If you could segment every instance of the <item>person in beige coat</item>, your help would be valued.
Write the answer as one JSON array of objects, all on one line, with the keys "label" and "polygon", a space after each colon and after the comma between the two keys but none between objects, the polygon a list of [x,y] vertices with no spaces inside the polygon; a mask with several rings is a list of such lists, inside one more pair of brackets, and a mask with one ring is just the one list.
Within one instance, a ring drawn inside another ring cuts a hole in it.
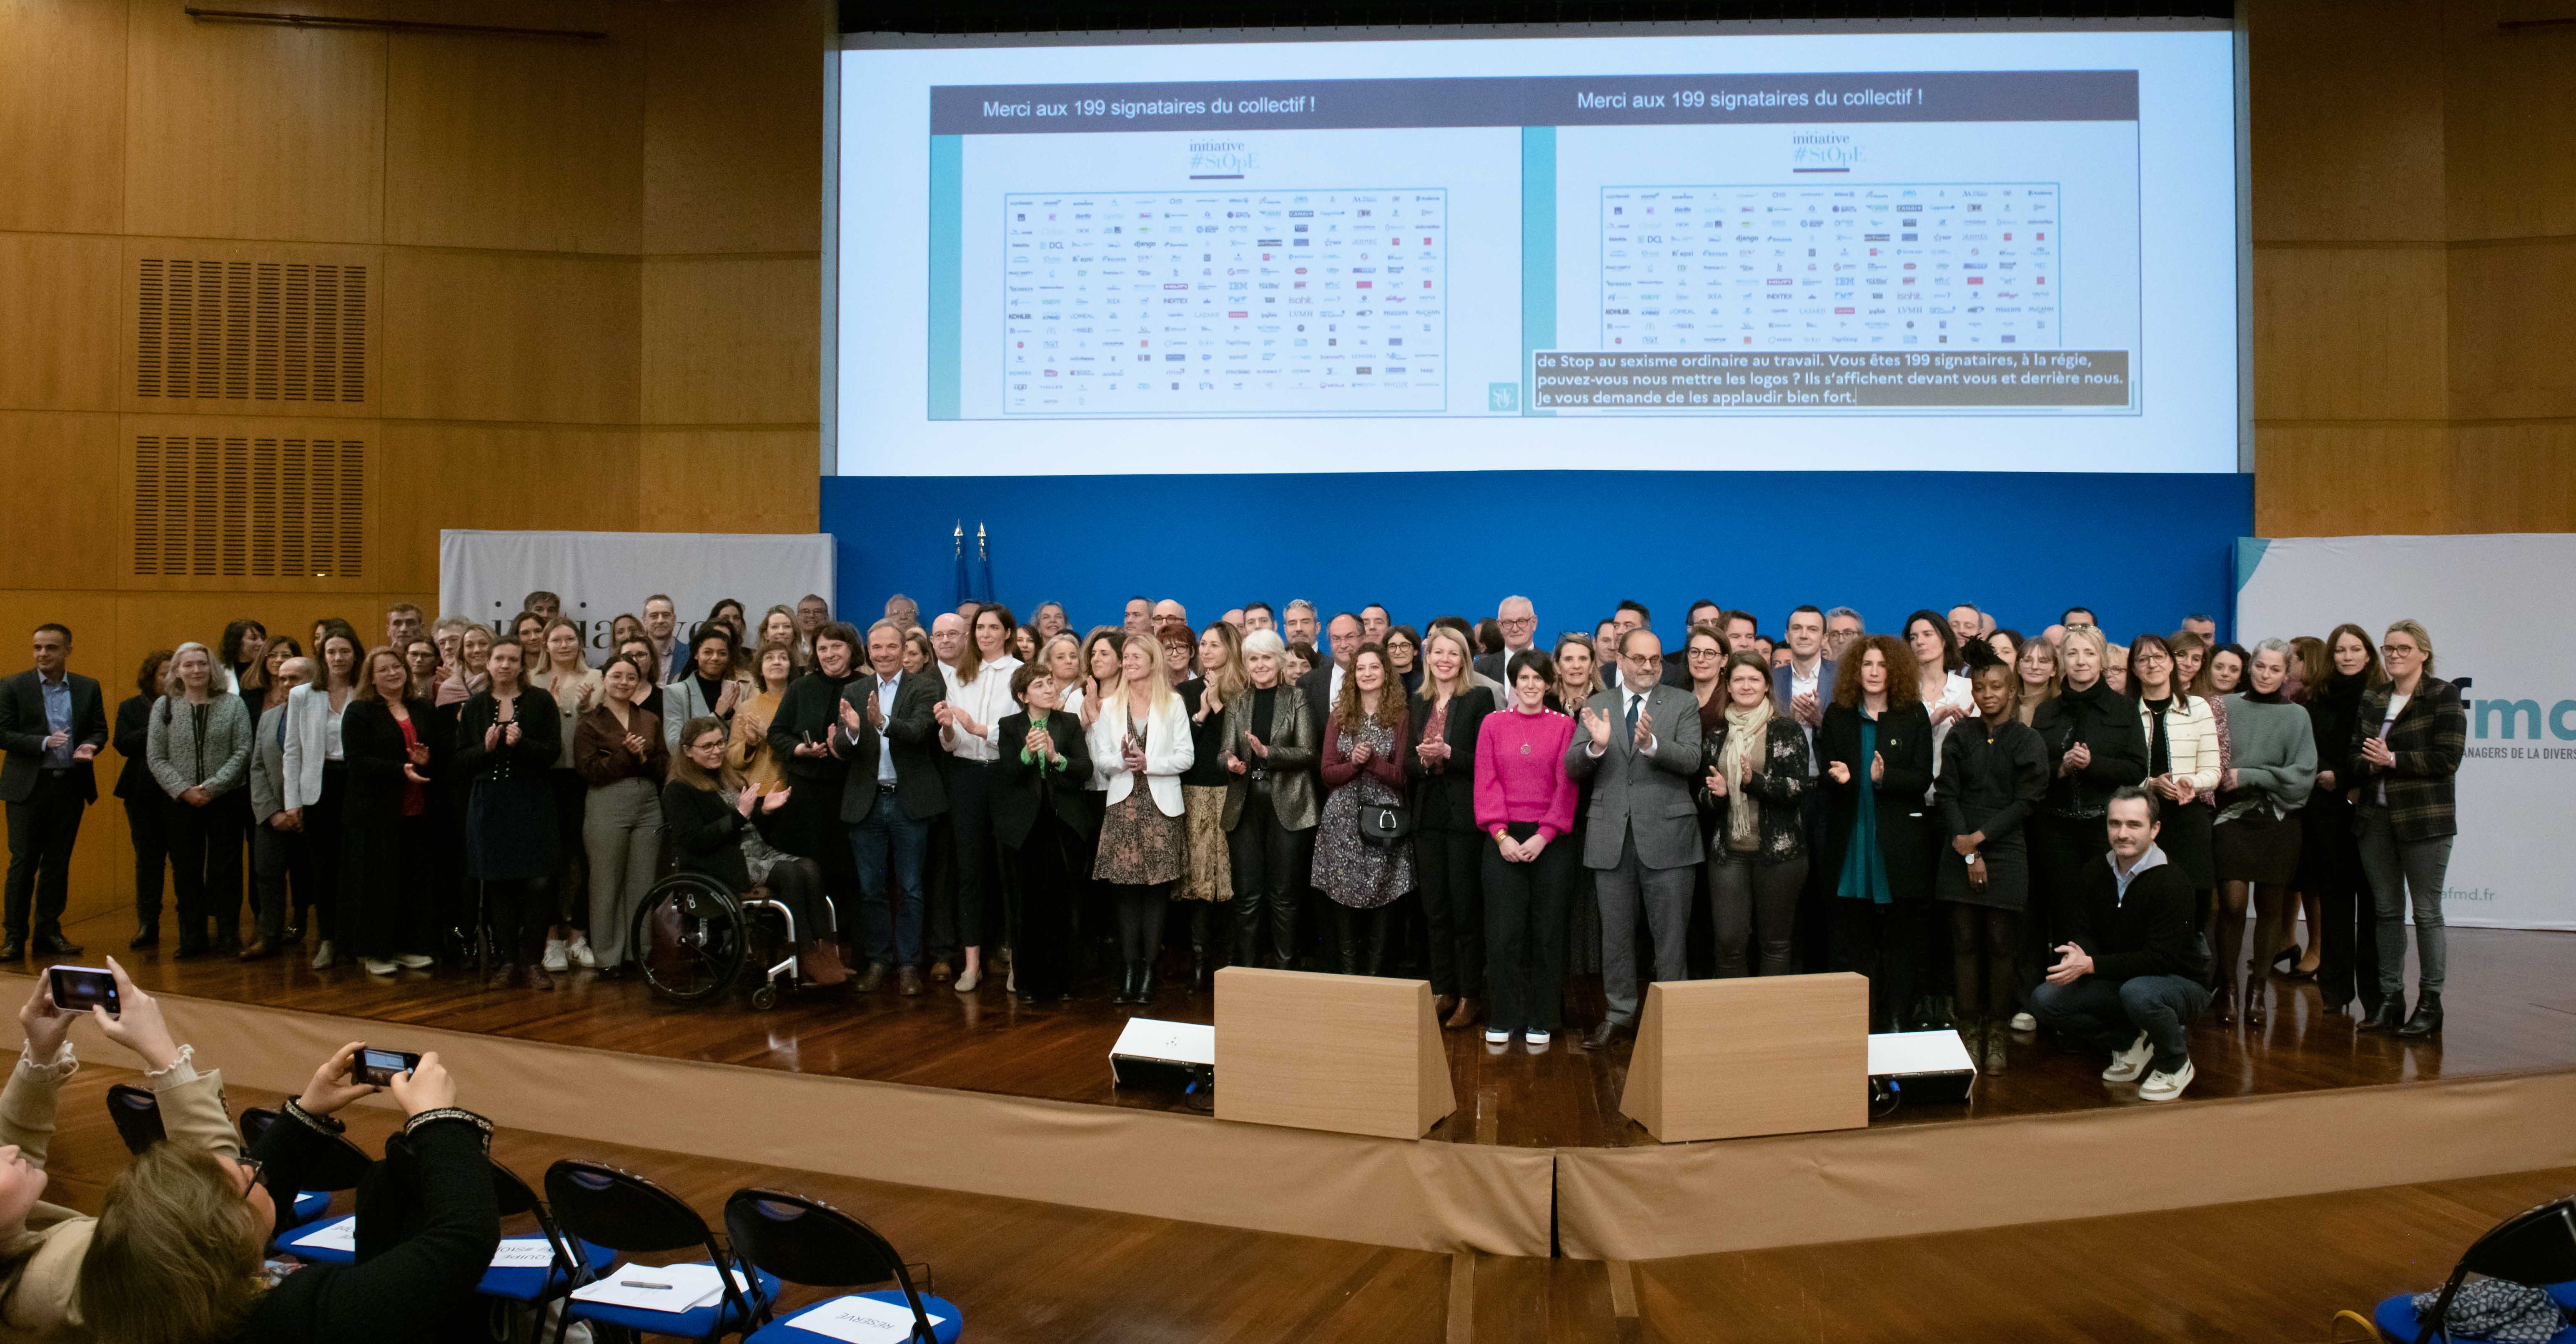
[{"label": "person in beige coat", "polygon": [[[87,1340],[75,1298],[78,1277],[97,1219],[43,1200],[48,1178],[44,1167],[54,1129],[59,1088],[79,1067],[67,1035],[75,1015],[55,1010],[48,979],[40,976],[37,991],[19,1012],[26,1047],[0,1094],[0,1341]],[[190,1048],[175,1045],[155,999],[143,992],[110,960],[119,991],[120,1016],[92,1008],[90,1015],[109,1039],[133,1052],[158,1103],[168,1142],[200,1146],[228,1159],[238,1159],[239,1140],[225,1109],[220,1071],[197,1072]]]}]

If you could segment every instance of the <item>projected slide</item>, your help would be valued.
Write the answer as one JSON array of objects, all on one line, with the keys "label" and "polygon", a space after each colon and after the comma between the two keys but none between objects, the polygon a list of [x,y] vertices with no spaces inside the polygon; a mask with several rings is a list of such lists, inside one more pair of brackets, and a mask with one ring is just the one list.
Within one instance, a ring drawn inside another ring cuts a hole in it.
[{"label": "projected slide", "polygon": [[[2180,147],[2147,124],[2155,83],[2183,77],[2151,60],[2006,68],[1831,68],[1770,73],[1486,73],[1138,79],[1136,67],[1193,69],[1173,48],[1054,49],[1047,71],[1123,76],[1078,82],[967,81],[957,72],[1018,69],[1023,51],[847,52],[909,73],[910,112],[843,123],[885,164],[918,163],[920,190],[844,191],[841,470],[909,474],[1003,470],[1451,470],[1473,466],[1810,469],[2233,470],[2237,424],[2232,109],[2193,103]],[[1563,41],[1264,45],[1264,66],[1347,66],[1357,47],[1395,48],[1408,71],[1550,54],[1617,57],[1625,43]],[[2099,56],[2105,35],[1796,39],[1801,54],[1934,54],[1961,40],[2022,58]],[[2203,40],[2178,65],[2226,95],[2224,34],[2155,34]],[[1760,50],[1771,39],[1689,39],[1652,44],[1655,54]],[[2188,176],[2188,190],[2152,190],[2170,172]]]}]

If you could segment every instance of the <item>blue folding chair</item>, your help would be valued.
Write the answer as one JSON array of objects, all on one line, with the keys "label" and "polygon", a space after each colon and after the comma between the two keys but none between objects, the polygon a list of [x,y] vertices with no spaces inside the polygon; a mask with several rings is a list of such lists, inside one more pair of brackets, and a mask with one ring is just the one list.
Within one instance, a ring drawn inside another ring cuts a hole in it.
[{"label": "blue folding chair", "polygon": [[[896,1288],[853,1294],[912,1317],[914,1344],[955,1344],[962,1334],[962,1315],[954,1303],[934,1295],[926,1264],[923,1289],[916,1289],[909,1268],[890,1244],[871,1227],[825,1203],[791,1193],[744,1188],[726,1202],[725,1221],[731,1245],[744,1263],[801,1286],[847,1289],[892,1281]],[[827,1301],[768,1323],[751,1335],[746,1344],[807,1344],[821,1336],[795,1328],[797,1319],[830,1306]]]},{"label": "blue folding chair", "polygon": [[489,1267],[478,1284],[477,1293],[511,1303],[541,1305],[586,1283],[615,1264],[617,1254],[613,1250],[567,1237],[533,1189],[506,1167],[495,1161],[491,1163],[500,1217],[532,1216],[553,1255],[547,1266]]},{"label": "blue folding chair", "polygon": [[157,1097],[150,1090],[125,1084],[110,1086],[107,1097],[107,1106],[113,1123],[130,1154],[138,1155],[166,1137],[165,1127],[158,1110]]},{"label": "blue folding chair", "polygon": [[[2545,1288],[2563,1312],[2576,1307],[2576,1197],[2569,1197],[2514,1215],[2487,1232],[2467,1249],[2445,1283],[2431,1313],[2416,1312],[2412,1294],[2400,1294],[2379,1302],[2371,1321],[2384,1338],[2402,1344],[2449,1344],[2450,1337],[2441,1327],[2464,1280],[2471,1274]],[[2576,1344],[2576,1326],[2568,1326],[2550,1338],[2549,1344]]]},{"label": "blue folding chair", "polygon": [[711,1340],[748,1331],[757,1324],[780,1289],[778,1276],[758,1269],[747,1270],[751,1286],[747,1295],[734,1279],[738,1264],[718,1243],[702,1217],[681,1200],[647,1179],[604,1164],[565,1159],[550,1166],[545,1179],[546,1198],[561,1229],[575,1239],[611,1250],[630,1261],[635,1254],[704,1251],[705,1259],[693,1262],[715,1268],[722,1286],[717,1302],[680,1313],[573,1300],[568,1301],[563,1320],[583,1320],[642,1333]]},{"label": "blue folding chair", "polygon": [[[272,1246],[278,1248],[321,1225],[327,1215],[334,1192],[355,1189],[373,1160],[345,1137],[329,1136],[337,1146],[333,1154],[307,1174],[318,1188],[289,1192],[270,1185],[271,1195],[285,1213],[286,1228],[273,1239]],[[257,1107],[245,1109],[239,1124],[246,1151],[254,1146],[281,1117],[278,1111]],[[353,1255],[307,1248],[293,1252],[301,1257],[326,1262],[347,1263]]]}]

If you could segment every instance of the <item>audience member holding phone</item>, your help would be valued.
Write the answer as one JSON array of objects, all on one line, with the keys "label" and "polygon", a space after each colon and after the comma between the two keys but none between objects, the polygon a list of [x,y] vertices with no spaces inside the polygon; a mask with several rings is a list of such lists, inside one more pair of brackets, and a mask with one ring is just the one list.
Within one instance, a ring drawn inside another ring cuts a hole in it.
[{"label": "audience member holding phone", "polygon": [[[481,1311],[474,1292],[499,1243],[499,1217],[488,1157],[490,1122],[455,1106],[456,1086],[432,1052],[382,1088],[361,1080],[366,1045],[351,1041],[326,1060],[246,1159],[166,1142],[141,1153],[111,1185],[78,1281],[79,1310],[99,1337],[127,1344],[213,1344],[217,1341],[302,1341],[454,1337],[447,1327]],[[381,1090],[390,1090],[409,1118],[387,1145],[388,1158],[365,1181],[354,1265],[312,1264],[281,1275],[265,1260],[265,1247],[280,1225],[280,1203],[270,1192],[295,1190],[343,1127],[335,1112]]]},{"label": "audience member holding phone", "polygon": [[[76,1286],[98,1224],[93,1218],[42,1200],[48,1181],[45,1165],[54,1130],[59,1088],[79,1067],[67,1034],[78,1013],[58,1007],[49,974],[18,1013],[26,1045],[0,1096],[0,1338],[46,1339],[81,1333],[87,1324],[75,1302]],[[136,988],[113,959],[103,972],[56,966],[76,981],[105,974],[120,1012],[94,1007],[87,1014],[110,1040],[133,1052],[156,1099],[168,1139],[162,1148],[229,1165],[238,1152],[238,1137],[225,1110],[220,1072],[196,1072],[190,1049],[174,1044],[156,999]]]}]

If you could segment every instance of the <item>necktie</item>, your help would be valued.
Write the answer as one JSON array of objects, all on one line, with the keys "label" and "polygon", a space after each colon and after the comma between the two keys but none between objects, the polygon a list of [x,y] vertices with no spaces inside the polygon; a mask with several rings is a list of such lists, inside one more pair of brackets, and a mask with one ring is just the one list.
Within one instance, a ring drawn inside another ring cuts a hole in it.
[{"label": "necktie", "polygon": [[1643,697],[1633,695],[1628,698],[1626,717],[1626,725],[1632,737],[1637,724],[1639,712]]}]

